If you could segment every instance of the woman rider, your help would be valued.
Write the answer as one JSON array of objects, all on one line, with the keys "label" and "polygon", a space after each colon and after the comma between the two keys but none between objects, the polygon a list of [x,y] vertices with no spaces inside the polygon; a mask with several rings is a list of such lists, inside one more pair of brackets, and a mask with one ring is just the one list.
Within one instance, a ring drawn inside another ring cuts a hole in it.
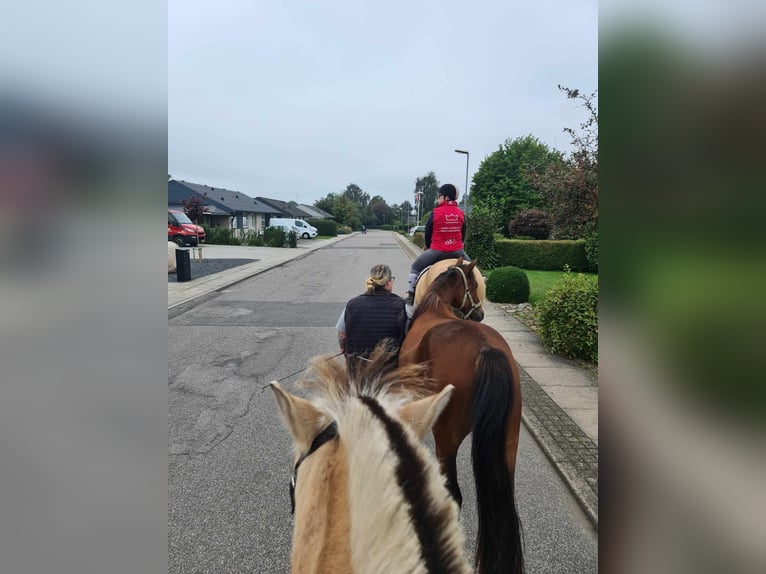
[{"label": "woman rider", "polygon": [[464,242],[466,225],[464,214],[457,204],[457,188],[452,184],[445,184],[440,187],[437,198],[438,204],[430,214],[425,227],[425,250],[412,263],[408,278],[407,313],[411,316],[414,299],[415,286],[418,275],[422,270],[442,259],[463,257],[465,261],[471,261],[464,253]]}]

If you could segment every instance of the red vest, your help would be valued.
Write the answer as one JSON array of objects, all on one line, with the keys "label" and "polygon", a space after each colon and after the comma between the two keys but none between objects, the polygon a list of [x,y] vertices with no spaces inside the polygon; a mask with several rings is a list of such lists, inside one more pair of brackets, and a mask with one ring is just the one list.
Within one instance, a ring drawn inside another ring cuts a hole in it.
[{"label": "red vest", "polygon": [[439,251],[444,251],[449,252],[463,249],[462,233],[462,229],[464,221],[464,214],[457,206],[457,202],[449,201],[435,208],[433,212],[433,220],[431,241],[430,248]]}]

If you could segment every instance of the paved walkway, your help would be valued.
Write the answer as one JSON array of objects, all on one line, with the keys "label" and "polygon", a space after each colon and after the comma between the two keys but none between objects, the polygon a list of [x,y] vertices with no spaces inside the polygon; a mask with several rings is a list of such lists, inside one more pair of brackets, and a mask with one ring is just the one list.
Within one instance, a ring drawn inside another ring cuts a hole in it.
[{"label": "paved walkway", "polygon": [[[521,377],[523,404],[523,422],[567,483],[594,525],[598,527],[598,384],[593,375],[573,362],[549,353],[544,349],[537,336],[499,305],[486,302],[484,323],[491,326],[504,336],[513,350]],[[168,309],[170,317],[176,316],[197,304],[214,296],[219,290],[272,268],[306,256],[313,251],[341,240],[348,236],[341,236],[328,240],[299,241],[299,248],[272,248],[208,245],[201,247],[205,258],[252,258],[258,261],[205,277],[182,283],[168,283]],[[401,235],[394,234],[403,249],[414,259],[419,252],[417,247]]]}]

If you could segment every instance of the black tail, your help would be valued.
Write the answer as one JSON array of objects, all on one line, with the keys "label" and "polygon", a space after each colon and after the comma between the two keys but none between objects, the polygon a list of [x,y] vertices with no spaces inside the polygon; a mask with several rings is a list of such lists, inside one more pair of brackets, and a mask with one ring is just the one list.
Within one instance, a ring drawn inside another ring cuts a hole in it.
[{"label": "black tail", "polygon": [[499,350],[485,346],[480,352],[477,360],[472,411],[473,428],[472,449],[472,461],[477,494],[478,520],[478,534],[475,564],[481,574],[496,573],[505,573],[521,574],[524,570],[521,526],[515,505],[514,488],[514,477],[510,474],[506,460],[506,438],[511,406],[518,398],[513,396],[513,375],[507,356]]}]

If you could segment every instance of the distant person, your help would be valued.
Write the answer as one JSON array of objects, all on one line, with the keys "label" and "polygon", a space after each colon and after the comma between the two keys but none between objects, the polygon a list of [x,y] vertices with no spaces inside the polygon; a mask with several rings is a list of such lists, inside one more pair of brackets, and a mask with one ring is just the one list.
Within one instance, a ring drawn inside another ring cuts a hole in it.
[{"label": "distant person", "polygon": [[366,234],[367,233],[367,229],[365,225],[363,224],[361,228],[362,232],[362,234]]},{"label": "distant person", "polygon": [[349,369],[353,368],[354,362],[360,358],[367,358],[378,343],[388,338],[398,349],[404,337],[407,319],[404,300],[393,292],[393,285],[395,278],[387,265],[381,264],[371,268],[370,275],[365,282],[366,292],[349,300],[340,316],[336,325],[340,350],[345,353]]},{"label": "distant person", "polygon": [[425,249],[412,263],[408,278],[408,292],[406,301],[408,316],[411,316],[416,282],[419,273],[427,267],[443,259],[463,257],[467,261],[471,260],[464,253],[464,242],[466,227],[464,212],[457,205],[457,188],[452,184],[444,184],[439,189],[437,198],[438,204],[430,214],[425,227]]}]

